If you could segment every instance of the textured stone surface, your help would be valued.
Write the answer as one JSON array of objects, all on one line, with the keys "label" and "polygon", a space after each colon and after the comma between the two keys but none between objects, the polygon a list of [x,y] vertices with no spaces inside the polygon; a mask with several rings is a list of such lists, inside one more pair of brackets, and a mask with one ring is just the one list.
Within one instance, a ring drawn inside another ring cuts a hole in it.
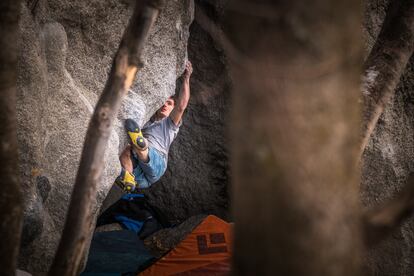
[{"label": "textured stone surface", "polygon": [[[81,1],[39,0],[22,3],[21,29],[18,89],[18,129],[20,170],[25,194],[26,209],[24,234],[19,266],[35,275],[41,275],[45,273],[51,261],[59,240],[72,190],[85,134],[93,108],[104,86],[112,59],[133,8],[130,4],[135,1]],[[119,150],[126,143],[121,121],[127,117],[136,118],[141,124],[150,117],[165,99],[175,91],[176,79],[182,72],[187,54],[186,50],[189,33],[188,28],[193,16],[193,0],[169,1],[156,23],[144,52],[146,65],[130,92],[118,117],[106,151],[105,167],[98,191],[95,208],[99,208],[120,169],[118,158]]]},{"label": "textured stone surface", "polygon": [[[213,214],[226,220],[231,220],[229,212],[229,195],[228,136],[228,128],[230,101],[230,83],[224,54],[219,46],[215,44],[210,36],[195,21],[191,26],[188,50],[189,59],[193,62],[194,72],[191,79],[191,96],[189,104],[183,118],[183,124],[177,137],[170,149],[168,166],[165,175],[148,190],[144,191],[151,204],[161,209],[172,223],[179,223],[192,216],[200,214]],[[198,8],[203,8],[213,21],[219,24],[221,13],[221,1],[196,1]],[[104,203],[105,209],[119,198],[121,194],[118,188],[114,186]],[[178,81],[177,92],[181,89]]]},{"label": "textured stone surface", "polygon": [[[363,157],[364,163],[362,170],[361,189],[362,202],[366,206],[372,206],[391,198],[404,185],[409,173],[414,171],[414,79],[414,60],[411,59],[392,100],[387,106],[379,121]],[[378,275],[414,275],[414,221],[411,217],[389,238],[368,252],[366,259],[367,274]],[[364,23],[367,52],[371,48],[381,27],[388,1],[378,1],[366,0],[365,5]]]},{"label": "textured stone surface", "polygon": [[[228,126],[230,101],[229,82],[223,52],[214,43],[210,36],[195,22],[191,27],[191,34],[189,42],[189,59],[193,62],[194,71],[191,81],[191,97],[189,105],[183,118],[183,124],[177,137],[173,143],[169,155],[169,164],[166,172],[159,182],[153,185],[147,195],[151,203],[161,209],[171,221],[177,223],[191,216],[199,214],[213,214],[229,221],[229,190],[228,145]],[[215,8],[207,6],[213,13]]]}]

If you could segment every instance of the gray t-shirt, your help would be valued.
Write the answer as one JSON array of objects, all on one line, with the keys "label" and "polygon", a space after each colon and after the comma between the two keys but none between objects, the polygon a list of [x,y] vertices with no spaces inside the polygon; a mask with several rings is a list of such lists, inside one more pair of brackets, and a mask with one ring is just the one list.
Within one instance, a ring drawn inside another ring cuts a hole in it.
[{"label": "gray t-shirt", "polygon": [[170,117],[168,117],[158,121],[154,121],[150,120],[143,126],[142,130],[144,137],[146,137],[148,141],[150,146],[161,152],[164,156],[165,161],[167,162],[169,149],[171,144],[178,134],[179,128],[181,125],[181,120],[178,126],[176,126]]}]

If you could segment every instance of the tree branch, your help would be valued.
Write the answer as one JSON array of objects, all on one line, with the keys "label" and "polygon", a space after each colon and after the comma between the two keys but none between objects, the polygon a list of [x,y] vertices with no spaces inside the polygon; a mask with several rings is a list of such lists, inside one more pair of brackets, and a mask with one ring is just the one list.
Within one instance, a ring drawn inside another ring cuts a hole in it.
[{"label": "tree branch", "polygon": [[96,196],[96,187],[102,171],[104,154],[112,127],[113,122],[122,101],[133,81],[136,73],[143,66],[140,57],[151,27],[155,21],[163,4],[161,0],[136,1],[134,13],[127,27],[118,50],[115,56],[105,88],[97,104],[89,125],[73,192],[61,240],[50,271],[48,275],[75,275],[79,273],[79,267],[89,235],[89,228],[93,219],[92,204]]},{"label": "tree branch", "polygon": [[414,172],[409,177],[405,187],[398,193],[396,197],[381,205],[366,212],[363,217],[363,222],[365,238],[365,242],[368,247],[371,247],[384,239],[398,228],[402,223],[406,219],[413,214],[414,210]]},{"label": "tree branch", "polygon": [[200,5],[196,4],[195,15],[195,21],[200,25],[202,29],[206,31],[217,45],[225,51],[227,56],[233,63],[242,64],[248,58],[238,51],[238,50],[227,37],[225,33],[213,22],[209,18],[205,13]]},{"label": "tree branch", "polygon": [[390,4],[380,33],[364,65],[364,71],[362,91],[364,99],[364,112],[363,133],[358,160],[360,161],[363,153],[375,128],[379,118],[384,110],[385,106],[389,102],[393,95],[406,66],[414,50],[414,0],[394,0]]}]

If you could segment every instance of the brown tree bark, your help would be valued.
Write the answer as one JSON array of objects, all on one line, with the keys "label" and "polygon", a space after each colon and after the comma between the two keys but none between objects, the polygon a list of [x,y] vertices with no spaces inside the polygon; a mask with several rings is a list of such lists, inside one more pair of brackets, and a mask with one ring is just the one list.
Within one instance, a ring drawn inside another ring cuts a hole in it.
[{"label": "brown tree bark", "polygon": [[93,216],[92,211],[92,204],[95,200],[96,194],[96,186],[102,173],[104,154],[112,127],[113,120],[116,116],[122,100],[134,80],[136,72],[142,68],[141,55],[151,27],[155,21],[163,4],[163,0],[147,0],[143,1],[136,1],[134,13],[127,27],[118,50],[115,56],[105,88],[97,104],[89,125],[73,192],[61,240],[54,261],[48,275],[75,275],[79,273],[79,265],[84,253],[86,243],[89,238],[91,225]]},{"label": "brown tree bark", "polygon": [[0,2],[0,96],[0,177],[1,181],[0,186],[0,234],[1,238],[0,255],[1,275],[15,275],[20,239],[23,211],[23,205],[18,172],[17,137],[16,102],[17,62],[18,40],[18,22],[20,11],[20,1],[10,0],[4,0]]},{"label": "brown tree bark", "polygon": [[[271,11],[264,16],[256,16],[250,11],[235,9],[228,11],[225,30],[233,45],[246,57],[242,66],[232,61],[230,69],[234,87],[232,129],[233,210],[235,223],[234,261],[233,275],[344,275],[359,275],[361,254],[363,246],[358,199],[358,174],[354,165],[358,150],[358,130],[360,126],[358,104],[362,60],[359,1],[350,0],[284,1],[260,0],[261,7]],[[242,3],[254,4],[253,0]],[[235,6],[241,1],[234,1]]]},{"label": "brown tree bark", "polygon": [[358,161],[360,161],[363,153],[369,141],[371,135],[385,107],[393,96],[406,66],[414,50],[414,0],[391,0],[384,22],[375,44],[365,62],[362,90],[364,100],[363,125],[363,132]]}]

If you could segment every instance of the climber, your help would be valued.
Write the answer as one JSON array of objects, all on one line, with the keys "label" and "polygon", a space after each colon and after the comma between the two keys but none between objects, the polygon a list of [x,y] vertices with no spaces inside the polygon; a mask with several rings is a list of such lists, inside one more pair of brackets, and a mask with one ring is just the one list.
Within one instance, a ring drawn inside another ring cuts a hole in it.
[{"label": "climber", "polygon": [[182,122],[182,116],[187,106],[190,96],[190,77],[193,70],[191,62],[187,60],[183,77],[183,85],[178,97],[172,96],[166,100],[164,104],[143,127],[141,131],[137,123],[131,119],[125,120],[125,126],[131,143],[122,151],[120,158],[122,169],[121,173],[115,182],[128,192],[133,191],[136,187],[143,188],[147,188],[159,179],[164,173],[167,167],[169,147],[177,135]]}]

